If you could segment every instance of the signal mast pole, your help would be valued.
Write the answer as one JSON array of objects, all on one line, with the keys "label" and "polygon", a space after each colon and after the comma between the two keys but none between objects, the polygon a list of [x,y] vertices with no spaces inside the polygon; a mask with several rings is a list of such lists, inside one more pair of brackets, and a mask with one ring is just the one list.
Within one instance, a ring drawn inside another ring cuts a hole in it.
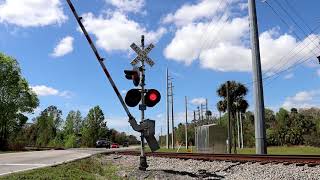
[{"label": "signal mast pole", "polygon": [[[144,59],[141,59],[141,67],[139,68],[141,72],[141,84],[140,82],[141,90],[141,103],[139,107],[139,108],[141,111],[141,120],[140,124],[143,124],[144,118],[144,111],[146,110],[145,99],[144,97],[145,93],[145,87],[144,89],[145,83],[145,73],[144,75],[145,68]],[[148,166],[147,163],[145,153],[144,135],[145,134],[141,133],[141,147],[140,164],[139,169],[145,171]],[[144,49],[144,35],[142,35],[141,38],[141,47],[143,51]]]}]

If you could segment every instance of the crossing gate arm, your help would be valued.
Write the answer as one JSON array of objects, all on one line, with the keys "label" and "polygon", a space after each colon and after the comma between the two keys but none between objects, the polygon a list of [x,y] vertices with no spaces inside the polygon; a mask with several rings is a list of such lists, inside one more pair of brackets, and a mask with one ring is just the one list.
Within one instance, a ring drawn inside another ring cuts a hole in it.
[{"label": "crossing gate arm", "polygon": [[135,125],[136,128],[136,123],[134,123],[135,119],[131,114],[122,97],[112,78],[103,61],[105,60],[99,55],[99,54],[93,42],[84,26],[81,21],[82,17],[79,17],[71,1],[72,0],[66,0],[78,23],[87,40],[97,59],[103,70],[109,81],[119,100],[127,115],[129,119],[129,123],[132,125]]}]

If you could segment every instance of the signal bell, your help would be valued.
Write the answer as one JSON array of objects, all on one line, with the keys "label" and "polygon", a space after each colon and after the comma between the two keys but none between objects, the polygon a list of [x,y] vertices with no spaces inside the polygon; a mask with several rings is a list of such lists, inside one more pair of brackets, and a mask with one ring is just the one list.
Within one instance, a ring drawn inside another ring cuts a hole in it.
[{"label": "signal bell", "polygon": [[145,103],[148,107],[152,107],[156,105],[160,100],[161,99],[161,95],[160,95],[159,91],[158,91],[154,89],[150,89],[148,90],[147,91],[147,92],[145,96]]}]

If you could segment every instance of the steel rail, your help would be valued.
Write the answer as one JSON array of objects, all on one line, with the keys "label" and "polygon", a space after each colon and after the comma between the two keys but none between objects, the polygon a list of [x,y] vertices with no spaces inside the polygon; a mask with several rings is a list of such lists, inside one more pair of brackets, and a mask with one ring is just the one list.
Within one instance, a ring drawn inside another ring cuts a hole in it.
[{"label": "steel rail", "polygon": [[[214,160],[223,161],[246,162],[274,163],[295,164],[297,164],[320,165],[320,155],[267,155],[245,154],[218,154],[196,153],[169,153],[161,152],[151,153],[147,152],[146,156],[160,157],[167,158],[190,159],[196,160],[211,161],[216,161]],[[140,152],[134,151],[126,151],[122,152],[118,152],[117,154],[124,155],[133,155],[138,156]]]}]

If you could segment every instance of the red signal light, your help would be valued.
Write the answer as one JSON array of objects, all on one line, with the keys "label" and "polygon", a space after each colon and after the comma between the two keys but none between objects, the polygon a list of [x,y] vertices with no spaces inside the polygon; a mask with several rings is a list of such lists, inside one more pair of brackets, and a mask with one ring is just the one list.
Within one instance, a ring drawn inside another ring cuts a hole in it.
[{"label": "red signal light", "polygon": [[148,107],[152,107],[154,106],[160,101],[161,97],[160,93],[156,90],[155,89],[152,89],[148,90],[145,96],[145,103]]},{"label": "red signal light", "polygon": [[155,101],[157,98],[157,93],[156,95],[153,91],[149,96],[149,98],[151,101]]}]

